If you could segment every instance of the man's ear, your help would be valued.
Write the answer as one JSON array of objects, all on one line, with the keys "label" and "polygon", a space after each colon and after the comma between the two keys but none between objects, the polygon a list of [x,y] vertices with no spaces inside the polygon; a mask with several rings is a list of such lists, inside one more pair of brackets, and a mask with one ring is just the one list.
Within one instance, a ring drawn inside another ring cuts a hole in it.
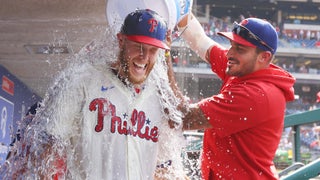
[{"label": "man's ear", "polygon": [[259,57],[258,61],[259,59],[259,62],[264,63],[270,63],[270,62],[272,58],[272,53],[269,51],[264,51],[260,53]]},{"label": "man's ear", "polygon": [[118,45],[120,49],[121,49],[124,43],[124,35],[120,33],[117,33]]}]

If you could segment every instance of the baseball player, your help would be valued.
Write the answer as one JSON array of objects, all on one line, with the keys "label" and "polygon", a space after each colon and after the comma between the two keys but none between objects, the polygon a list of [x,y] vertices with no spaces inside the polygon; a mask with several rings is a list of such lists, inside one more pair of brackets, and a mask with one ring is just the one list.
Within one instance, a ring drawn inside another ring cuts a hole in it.
[{"label": "baseball player", "polygon": [[[173,112],[174,102],[169,100],[171,92],[166,78],[160,77],[161,72],[153,72],[155,67],[159,68],[164,60],[164,50],[170,50],[165,42],[167,29],[165,21],[153,10],[144,9],[135,11],[129,14],[125,19],[120,32],[117,35],[119,53],[116,61],[111,61],[103,65],[96,66],[89,62],[79,64],[62,74],[56,84],[49,92],[43,103],[44,105],[36,115],[34,122],[27,134],[30,138],[35,138],[31,149],[33,170],[29,168],[32,173],[25,173],[24,177],[67,179],[75,179],[140,180],[154,179],[156,167],[165,169],[163,176],[169,179],[178,178],[182,169],[179,161],[180,153],[179,144],[182,139],[182,132],[180,126],[171,129],[168,124],[169,118],[179,124],[178,113]],[[179,151],[170,153],[171,149]],[[161,149],[162,156],[158,155]]]}]

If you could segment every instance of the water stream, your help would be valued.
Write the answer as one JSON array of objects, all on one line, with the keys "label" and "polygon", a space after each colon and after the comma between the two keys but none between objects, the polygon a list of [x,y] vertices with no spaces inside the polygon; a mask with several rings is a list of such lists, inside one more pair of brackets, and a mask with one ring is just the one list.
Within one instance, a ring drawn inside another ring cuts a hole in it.
[{"label": "water stream", "polygon": [[[74,113],[75,107],[71,106],[65,102],[61,102],[58,97],[63,96],[69,97],[77,99],[77,89],[67,88],[74,87],[69,79],[74,73],[79,73],[79,69],[85,70],[87,63],[95,67],[103,68],[117,59],[118,47],[115,35],[111,34],[108,28],[103,35],[99,38],[86,45],[80,52],[73,55],[68,59],[69,63],[65,69],[61,71],[48,91],[37,113],[33,119],[28,121],[22,120],[20,128],[24,129],[21,139],[13,148],[15,154],[8,159],[1,169],[3,175],[3,179],[44,179],[49,177],[54,179],[56,175],[68,179],[76,179],[90,170],[84,164],[88,163],[88,159],[78,158],[73,151],[77,151],[79,147],[86,147],[88,142],[84,141],[77,142],[67,141],[63,141],[49,134],[46,129],[48,124],[53,121],[61,122],[58,129],[61,134],[69,133],[71,137],[78,137],[81,135],[77,133],[77,125],[72,129],[66,129],[64,125],[69,122],[67,118],[70,113]],[[170,110],[165,118],[175,120],[177,124],[181,123],[181,113],[176,109],[176,105],[180,102],[175,97],[169,86],[166,70],[166,64],[164,58],[164,52],[161,50],[159,58],[149,78],[151,82],[155,83],[158,89],[159,98],[161,99],[161,107]],[[159,141],[163,139],[166,143],[162,146],[160,152],[162,155],[163,160],[170,158],[171,160],[181,162],[181,164],[175,166],[174,169],[175,176],[183,176],[184,172],[183,161],[183,148],[186,144],[179,125],[178,124],[173,132],[169,129],[163,131],[159,138]],[[77,166],[84,166],[83,172],[77,171]],[[171,175],[163,174],[163,179],[171,179]],[[67,168],[62,162],[67,161]],[[68,148],[73,143],[74,148]],[[95,81],[94,76],[90,81]],[[167,124],[166,119],[162,124]],[[79,164],[70,163],[68,162],[77,162]],[[65,90],[62,95],[61,89]]]}]

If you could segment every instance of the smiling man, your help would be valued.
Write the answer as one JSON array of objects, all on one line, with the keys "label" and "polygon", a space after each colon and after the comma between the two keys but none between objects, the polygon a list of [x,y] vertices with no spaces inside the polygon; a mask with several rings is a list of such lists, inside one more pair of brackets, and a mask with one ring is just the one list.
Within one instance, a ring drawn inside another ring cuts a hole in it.
[{"label": "smiling man", "polygon": [[156,18],[160,18],[159,14],[152,17],[151,10],[149,10],[149,16],[147,13],[141,14],[136,13],[132,15],[127,16],[121,29],[121,32],[117,34],[120,50],[120,54],[118,60],[120,64],[118,62],[112,65],[118,72],[120,77],[126,79],[137,88],[144,82],[152,70],[157,58],[159,48],[166,49],[168,50],[170,48],[163,41],[165,37],[166,33],[166,26],[165,22],[161,22]]},{"label": "smiling man", "polygon": [[[153,11],[146,9],[139,9],[127,15],[122,26],[121,31],[117,34],[118,56],[111,52],[105,57],[101,58],[99,51],[111,51],[107,47],[90,49],[88,56],[84,55],[80,62],[62,72],[60,77],[50,89],[42,106],[34,117],[33,123],[29,128],[25,139],[29,140],[31,144],[27,144],[30,150],[28,157],[23,157],[26,166],[20,171],[16,166],[18,179],[92,179],[123,180],[146,180],[164,176],[173,179],[184,178],[179,145],[183,141],[182,126],[170,128],[168,122],[176,117],[177,122],[182,120],[173,115],[173,108],[168,111],[169,107],[175,107],[171,102],[174,96],[168,81],[164,78],[156,75],[163,71],[166,76],[164,51],[170,49],[166,44],[167,25],[163,18]],[[100,62],[96,64],[92,62],[90,58],[97,58]],[[168,93],[166,97],[160,95],[164,92]],[[11,179],[12,175],[10,173],[6,176]],[[180,153],[172,153],[175,149]],[[13,166],[17,163],[11,163]]]},{"label": "smiling man", "polygon": [[187,42],[192,50],[198,53],[201,58],[211,65],[211,69],[222,79],[223,83],[219,94],[204,99],[190,107],[186,112],[183,123],[185,129],[205,129],[203,142],[202,163],[202,178],[207,180],[220,179],[250,179],[269,180],[278,178],[276,170],[272,162],[280,140],[283,128],[286,102],[294,99],[293,85],[296,79],[287,72],[271,63],[277,49],[278,37],[274,27],[267,21],[255,18],[248,18],[239,23],[234,23],[232,32],[222,32],[217,33],[229,39],[231,46],[227,49],[211,39],[206,35],[199,22],[192,14],[187,14],[178,24],[178,29],[182,32],[182,36]]}]

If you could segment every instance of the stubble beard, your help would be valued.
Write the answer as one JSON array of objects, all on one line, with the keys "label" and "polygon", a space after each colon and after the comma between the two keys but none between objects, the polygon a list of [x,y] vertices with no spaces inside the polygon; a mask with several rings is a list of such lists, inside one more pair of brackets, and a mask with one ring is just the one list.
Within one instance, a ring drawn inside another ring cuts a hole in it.
[{"label": "stubble beard", "polygon": [[133,77],[130,73],[129,68],[130,64],[129,66],[128,60],[125,53],[126,52],[125,50],[127,49],[123,48],[120,52],[119,56],[120,66],[120,71],[119,75],[122,77],[120,77],[125,83],[126,84],[139,85],[143,83],[144,82],[146,78],[141,79],[137,79]]}]

